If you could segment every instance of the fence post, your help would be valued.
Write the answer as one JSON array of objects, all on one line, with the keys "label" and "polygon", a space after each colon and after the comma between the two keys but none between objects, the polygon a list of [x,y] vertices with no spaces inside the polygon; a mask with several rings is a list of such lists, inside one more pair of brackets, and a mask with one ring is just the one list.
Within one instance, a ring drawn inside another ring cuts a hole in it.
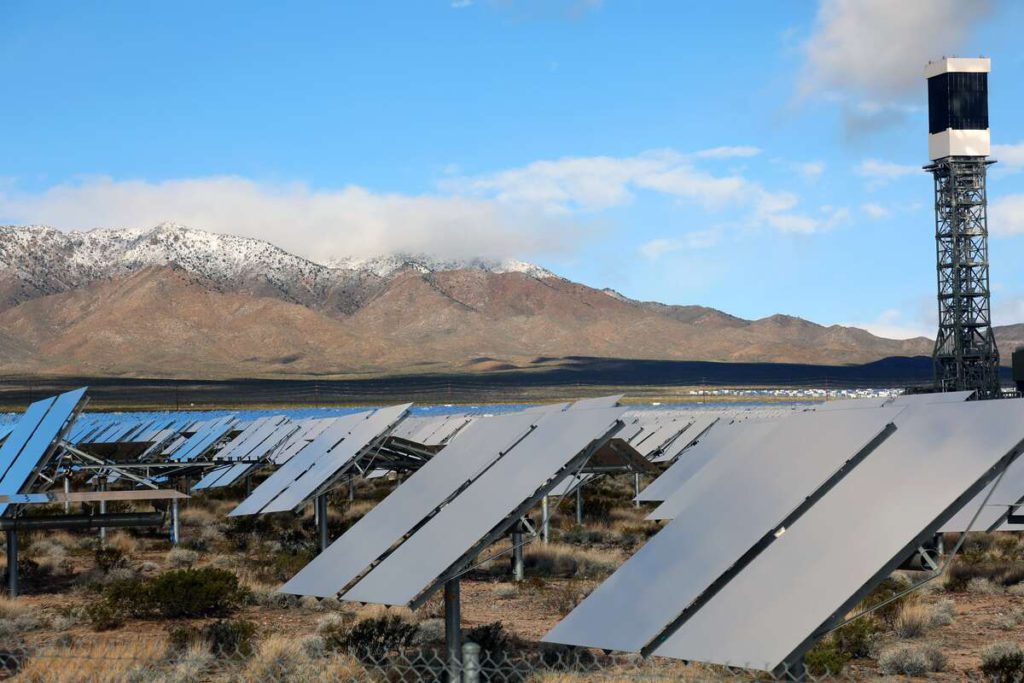
[{"label": "fence post", "polygon": [[467,642],[462,646],[463,662],[463,674],[462,683],[480,683],[481,677],[480,647],[477,643]]}]

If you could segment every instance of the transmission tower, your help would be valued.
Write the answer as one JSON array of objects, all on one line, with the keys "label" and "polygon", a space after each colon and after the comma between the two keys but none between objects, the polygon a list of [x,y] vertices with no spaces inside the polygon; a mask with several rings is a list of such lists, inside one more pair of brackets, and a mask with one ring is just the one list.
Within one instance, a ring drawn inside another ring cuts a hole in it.
[{"label": "transmission tower", "polygon": [[935,386],[941,390],[976,390],[981,399],[1000,395],[999,355],[991,325],[988,248],[986,177],[990,150],[987,92],[990,59],[946,58],[929,64],[926,70],[929,99],[929,153],[932,163],[925,168],[934,177],[939,327],[933,354]]}]

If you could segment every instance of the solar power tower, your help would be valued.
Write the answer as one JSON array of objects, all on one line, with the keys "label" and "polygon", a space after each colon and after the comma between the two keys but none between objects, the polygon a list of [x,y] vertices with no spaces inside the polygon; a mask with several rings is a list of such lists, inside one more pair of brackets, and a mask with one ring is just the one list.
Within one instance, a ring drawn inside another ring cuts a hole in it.
[{"label": "solar power tower", "polygon": [[929,113],[929,157],[933,162],[924,168],[934,176],[939,328],[933,354],[935,385],[942,390],[977,390],[980,398],[999,396],[999,355],[991,326],[989,277],[986,179],[990,144],[988,108],[988,79],[990,60],[986,58],[945,58],[928,64],[925,73],[928,85]]}]

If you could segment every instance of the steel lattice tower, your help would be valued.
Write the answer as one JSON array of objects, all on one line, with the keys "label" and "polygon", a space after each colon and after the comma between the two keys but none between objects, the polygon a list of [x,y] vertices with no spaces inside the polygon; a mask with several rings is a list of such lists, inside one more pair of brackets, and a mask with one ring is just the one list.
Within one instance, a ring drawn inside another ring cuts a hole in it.
[{"label": "steel lattice tower", "polygon": [[926,73],[929,89],[929,150],[933,163],[925,168],[934,177],[939,327],[933,355],[935,386],[942,390],[977,390],[979,397],[992,397],[1000,394],[999,355],[991,325],[988,248],[986,177],[989,149],[987,94],[988,59],[946,59],[930,64]]}]

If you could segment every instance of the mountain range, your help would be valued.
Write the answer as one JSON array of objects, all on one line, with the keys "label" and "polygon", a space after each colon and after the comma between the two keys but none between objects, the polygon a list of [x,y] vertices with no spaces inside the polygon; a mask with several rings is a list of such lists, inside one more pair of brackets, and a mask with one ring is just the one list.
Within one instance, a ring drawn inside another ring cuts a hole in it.
[{"label": "mountain range", "polygon": [[[748,321],[711,308],[643,302],[567,280],[537,266],[516,260],[448,262],[425,257],[396,255],[315,263],[257,239],[209,233],[171,223],[148,229],[99,229],[86,232],[66,232],[42,226],[0,226],[0,375],[23,375],[206,378],[331,376],[356,377],[403,373],[487,372],[533,368],[570,357],[844,364],[863,363],[887,357],[929,355],[932,342],[926,338],[891,341],[854,327],[824,326],[784,314]],[[1024,324],[996,330],[1004,345],[1024,342]]]}]

